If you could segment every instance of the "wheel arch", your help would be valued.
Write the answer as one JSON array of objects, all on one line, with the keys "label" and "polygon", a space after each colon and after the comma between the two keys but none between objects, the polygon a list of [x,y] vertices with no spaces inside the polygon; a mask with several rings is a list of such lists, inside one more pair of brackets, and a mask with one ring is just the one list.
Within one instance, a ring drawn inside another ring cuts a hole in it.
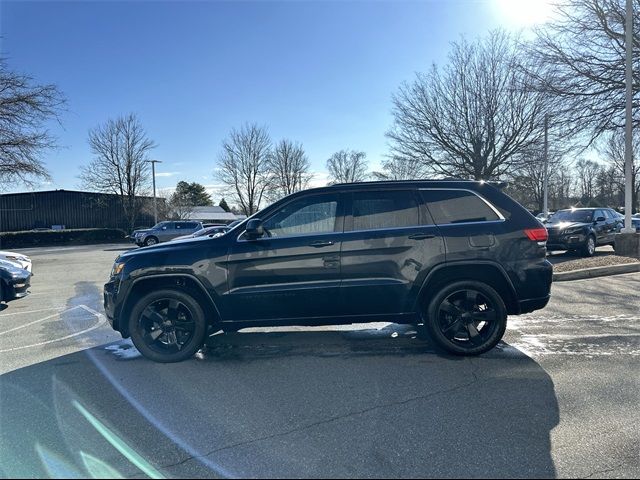
[{"label": "wheel arch", "polygon": [[192,296],[201,306],[204,312],[208,325],[216,325],[221,319],[220,313],[215,301],[197,277],[187,274],[164,274],[160,275],[152,275],[139,278],[134,280],[123,303],[122,309],[119,315],[118,327],[123,337],[126,338],[130,336],[128,329],[128,317],[137,299],[152,291],[162,289],[174,289],[179,290]]},{"label": "wheel arch", "polygon": [[494,288],[504,301],[508,314],[518,314],[520,309],[515,289],[504,268],[498,264],[490,261],[472,261],[468,262],[459,262],[437,266],[429,273],[419,291],[413,311],[419,312],[422,307],[426,306],[442,287],[451,282],[465,280],[480,281]]}]

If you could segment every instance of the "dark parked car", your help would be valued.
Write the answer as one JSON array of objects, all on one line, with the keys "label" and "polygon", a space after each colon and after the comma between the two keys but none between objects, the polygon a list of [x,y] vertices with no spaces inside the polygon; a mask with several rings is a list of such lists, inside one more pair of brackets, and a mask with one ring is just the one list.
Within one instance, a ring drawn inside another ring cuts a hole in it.
[{"label": "dark parked car", "polygon": [[10,262],[0,261],[0,302],[7,302],[27,296],[30,285],[31,273],[24,269],[18,267]]},{"label": "dark parked car", "polygon": [[150,246],[155,244],[172,240],[177,237],[191,234],[203,228],[202,223],[193,221],[164,221],[157,224],[150,229],[136,230],[131,234],[131,240],[140,246]]},{"label": "dark parked car", "polygon": [[346,324],[377,321],[420,324],[437,346],[454,354],[473,355],[489,351],[504,335],[508,314],[516,315],[543,308],[549,300],[553,266],[545,259],[547,231],[527,210],[489,183],[464,181],[411,181],[344,184],[295,193],[269,206],[224,235],[170,243],[123,254],[116,261],[104,292],[105,311],[114,329],[131,338],[143,355],[158,362],[175,362],[191,357],[203,344],[209,331],[234,331],[251,326]]},{"label": "dark parked car", "polygon": [[548,251],[561,250],[577,251],[586,256],[593,256],[597,246],[606,245],[613,245],[615,241],[615,234],[620,232],[622,225],[616,212],[609,208],[577,208],[557,211],[550,219],[546,225],[549,236],[547,246]]}]

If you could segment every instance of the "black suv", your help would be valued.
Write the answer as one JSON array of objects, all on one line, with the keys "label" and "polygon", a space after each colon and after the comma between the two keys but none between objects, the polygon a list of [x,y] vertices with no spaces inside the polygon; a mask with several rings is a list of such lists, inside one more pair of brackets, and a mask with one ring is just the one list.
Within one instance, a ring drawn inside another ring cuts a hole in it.
[{"label": "black suv", "polygon": [[545,259],[547,231],[527,210],[489,183],[441,180],[344,184],[299,192],[278,201],[216,239],[206,236],[187,241],[163,244],[122,254],[116,261],[104,292],[105,311],[114,329],[132,340],[142,355],[159,362],[175,362],[191,357],[203,344],[208,334],[220,330],[227,332],[255,326],[344,324],[383,321],[420,325],[438,347],[455,354],[476,355],[492,349],[504,335],[508,313],[516,315],[542,308],[549,302],[553,266]]},{"label": "black suv", "polygon": [[622,225],[620,218],[614,210],[609,208],[575,208],[557,211],[549,220],[546,225],[548,232],[548,238],[547,247],[549,251],[561,250],[578,251],[584,256],[593,256],[597,246],[606,245],[613,245],[615,241],[615,234],[620,232]]}]

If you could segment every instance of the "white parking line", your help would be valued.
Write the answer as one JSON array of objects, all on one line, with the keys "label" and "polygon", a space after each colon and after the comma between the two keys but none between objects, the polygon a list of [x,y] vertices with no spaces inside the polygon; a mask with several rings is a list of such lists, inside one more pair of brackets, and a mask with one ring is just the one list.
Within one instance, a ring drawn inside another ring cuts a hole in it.
[{"label": "white parking line", "polygon": [[34,324],[42,322],[63,314],[67,313],[76,309],[81,307],[80,306],[76,306],[71,308],[48,316],[41,319],[36,320],[13,328],[5,331],[0,332],[0,335],[2,335],[21,329],[25,328]]},{"label": "white parking line", "polygon": [[50,308],[40,309],[36,310],[24,311],[13,312],[0,315],[0,319],[5,317],[22,314],[35,313],[46,311],[58,310],[62,310],[65,308],[63,307],[52,307]]},{"label": "white parking line", "polygon": [[58,338],[53,339],[33,344],[0,350],[0,353],[5,353],[30,348],[37,347],[61,341],[87,333],[100,327],[106,322],[105,316],[85,305],[78,305],[67,310],[44,318],[0,333],[0,335],[43,321],[79,308],[86,311],[92,315],[97,317],[98,323],[81,331]]}]

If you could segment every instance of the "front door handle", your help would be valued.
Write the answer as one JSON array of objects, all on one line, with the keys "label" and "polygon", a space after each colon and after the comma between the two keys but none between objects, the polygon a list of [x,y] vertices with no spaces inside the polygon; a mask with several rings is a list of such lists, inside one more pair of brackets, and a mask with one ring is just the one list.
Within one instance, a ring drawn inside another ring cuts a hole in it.
[{"label": "front door handle", "polygon": [[334,242],[332,241],[315,241],[310,244],[310,246],[317,248],[320,248],[328,246],[334,245]]},{"label": "front door handle", "polygon": [[416,233],[418,234],[413,234],[408,237],[409,239],[416,240],[421,240],[435,238],[435,235],[433,234],[421,233]]}]

